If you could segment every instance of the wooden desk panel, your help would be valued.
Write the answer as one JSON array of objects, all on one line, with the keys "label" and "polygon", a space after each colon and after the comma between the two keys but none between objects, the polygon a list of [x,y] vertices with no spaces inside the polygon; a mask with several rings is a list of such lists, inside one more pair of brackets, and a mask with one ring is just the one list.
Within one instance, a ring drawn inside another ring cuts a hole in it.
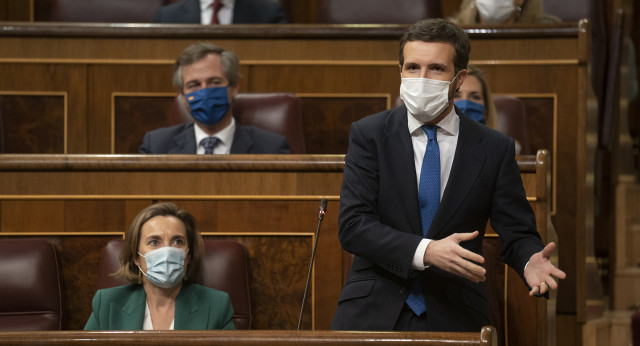
[{"label": "wooden desk panel", "polygon": [[[244,245],[248,252],[254,320],[253,329],[295,329],[317,220],[317,209],[320,198],[329,198],[328,208],[319,237],[315,269],[303,321],[303,329],[328,330],[343,283],[345,265],[337,235],[338,227],[339,194],[342,180],[343,157],[338,155],[242,155],[209,157],[189,155],[125,155],[116,157],[85,155],[2,155],[0,163],[0,236],[25,237],[45,237],[54,240],[63,258],[72,257],[61,263],[65,286],[72,288],[74,298],[71,306],[65,296],[65,329],[82,329],[90,312],[90,302],[95,290],[96,260],[104,243],[87,243],[84,239],[122,234],[139,210],[156,201],[172,201],[191,212],[196,218],[205,237],[236,240]],[[500,283],[505,293],[502,298],[508,305],[521,310],[504,310],[509,329],[499,328],[504,338],[523,338],[535,344],[548,344],[545,324],[554,318],[547,319],[547,309],[554,308],[544,300],[528,297],[523,285],[510,287]],[[519,157],[519,165],[529,200],[534,208],[543,239],[547,239],[548,197],[546,176],[549,162],[548,153],[542,152],[537,156]],[[518,320],[538,321],[535,329],[518,324]],[[517,283],[520,279],[513,272],[502,275]],[[523,301],[530,307],[522,312]],[[544,331],[543,337],[531,334]],[[497,237],[488,236],[493,241],[499,241]]]}]

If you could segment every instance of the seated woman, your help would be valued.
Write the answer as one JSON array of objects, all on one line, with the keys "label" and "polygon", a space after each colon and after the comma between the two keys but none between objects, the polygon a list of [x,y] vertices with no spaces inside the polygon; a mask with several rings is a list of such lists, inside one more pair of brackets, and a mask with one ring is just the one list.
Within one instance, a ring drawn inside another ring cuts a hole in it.
[{"label": "seated woman", "polygon": [[187,211],[179,209],[174,203],[158,203],[145,208],[134,219],[125,236],[125,244],[120,259],[120,269],[112,275],[133,283],[128,285],[98,290],[92,302],[93,311],[84,329],[89,330],[190,330],[235,329],[232,319],[233,309],[230,299],[227,293],[193,283],[200,267],[203,254],[203,241],[196,227],[195,219]]},{"label": "seated woman", "polygon": [[[461,87],[456,92],[454,96],[454,104],[459,109],[467,116],[494,129],[498,129],[498,123],[496,107],[492,97],[491,91],[481,70],[470,63],[467,68],[467,77]],[[514,139],[516,154],[521,153],[521,145],[519,141]]]},{"label": "seated woman", "polygon": [[481,70],[474,65],[469,64],[467,68],[467,78],[460,88],[455,92],[454,99],[455,106],[459,108],[463,113],[471,118],[492,128],[497,128],[497,112],[491,94],[490,88],[485,79],[484,75]]}]

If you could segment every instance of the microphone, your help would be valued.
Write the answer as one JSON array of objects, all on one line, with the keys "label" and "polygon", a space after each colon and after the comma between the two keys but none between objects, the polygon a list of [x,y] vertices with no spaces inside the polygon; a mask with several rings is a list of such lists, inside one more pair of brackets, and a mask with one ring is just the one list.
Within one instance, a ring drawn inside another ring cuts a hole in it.
[{"label": "microphone", "polygon": [[301,307],[297,328],[297,330],[300,330],[303,314],[305,303],[307,293],[310,281],[313,265],[315,256],[318,239],[320,229],[324,216],[326,212],[328,201],[326,198],[322,198],[319,206],[318,223],[315,235],[315,239],[309,266],[307,278],[304,291]]}]

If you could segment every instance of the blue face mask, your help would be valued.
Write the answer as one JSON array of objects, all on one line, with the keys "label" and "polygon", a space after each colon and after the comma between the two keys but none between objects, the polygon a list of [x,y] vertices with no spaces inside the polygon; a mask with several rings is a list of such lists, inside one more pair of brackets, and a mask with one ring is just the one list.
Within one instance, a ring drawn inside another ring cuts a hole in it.
[{"label": "blue face mask", "polygon": [[159,287],[168,288],[176,286],[183,278],[185,274],[184,264],[187,251],[169,246],[150,251],[143,255],[138,252],[140,256],[144,257],[147,265],[147,270],[146,274],[138,265],[139,269],[151,283]]},{"label": "blue face mask", "polygon": [[454,102],[455,106],[456,106],[467,116],[476,121],[480,123],[485,124],[484,111],[485,107],[478,103],[468,100],[459,100]]},{"label": "blue face mask", "polygon": [[214,125],[220,122],[228,112],[230,105],[228,95],[228,88],[226,87],[217,87],[201,89],[185,95],[187,101],[190,107],[192,116],[199,122],[206,125]]}]

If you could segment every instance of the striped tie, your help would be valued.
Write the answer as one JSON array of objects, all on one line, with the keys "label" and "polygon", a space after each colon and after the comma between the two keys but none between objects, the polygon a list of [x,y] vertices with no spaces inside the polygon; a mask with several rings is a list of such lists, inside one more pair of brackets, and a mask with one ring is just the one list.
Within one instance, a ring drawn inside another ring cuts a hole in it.
[{"label": "striped tie", "polygon": [[205,150],[205,154],[213,154],[213,150],[219,140],[217,137],[205,137],[207,138],[203,138],[200,142],[200,144]]}]

